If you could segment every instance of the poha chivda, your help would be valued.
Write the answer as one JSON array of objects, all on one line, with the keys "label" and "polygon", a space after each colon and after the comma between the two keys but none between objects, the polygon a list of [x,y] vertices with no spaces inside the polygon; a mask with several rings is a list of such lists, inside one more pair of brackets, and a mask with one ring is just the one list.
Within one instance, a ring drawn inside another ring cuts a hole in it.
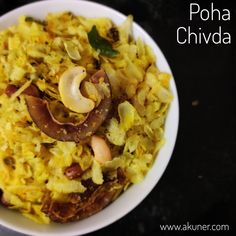
[{"label": "poha chivda", "polygon": [[163,132],[165,119],[172,96],[169,87],[170,74],[159,71],[156,65],[156,59],[151,48],[140,39],[133,39],[132,34],[132,16],[128,16],[123,24],[116,26],[109,18],[87,18],[76,16],[69,12],[50,13],[43,22],[28,16],[21,16],[18,24],[0,32],[0,194],[2,206],[18,210],[25,216],[39,223],[49,223],[53,221],[62,223],[85,218],[99,211],[115,199],[132,184],[139,183],[151,167],[157,153],[164,143]]}]

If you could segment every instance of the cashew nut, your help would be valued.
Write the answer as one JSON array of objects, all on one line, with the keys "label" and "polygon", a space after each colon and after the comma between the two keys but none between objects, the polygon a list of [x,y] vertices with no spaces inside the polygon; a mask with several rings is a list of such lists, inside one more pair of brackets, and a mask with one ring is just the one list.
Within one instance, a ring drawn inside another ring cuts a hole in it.
[{"label": "cashew nut", "polygon": [[91,146],[94,153],[94,158],[99,162],[102,164],[103,164],[107,161],[110,161],[112,159],[111,154],[110,148],[109,147],[104,139],[98,136],[94,135],[91,138]]},{"label": "cashew nut", "polygon": [[71,110],[78,113],[87,113],[94,109],[95,105],[94,101],[83,96],[80,91],[80,85],[82,81],[86,76],[86,71],[84,67],[78,66],[77,67],[71,68],[64,72],[59,81],[59,86],[58,86],[61,99],[64,105]]},{"label": "cashew nut", "polygon": [[[32,85],[24,91],[27,108],[32,119],[39,129],[47,135],[57,140],[63,141],[67,141],[80,142],[81,140],[85,141],[89,141],[91,136],[95,133],[106,119],[110,111],[111,107],[111,89],[109,81],[105,71],[101,69],[91,76],[90,80],[95,83],[98,79],[102,77],[107,85],[110,91],[109,96],[104,96],[104,98],[100,101],[99,105],[90,112],[85,120],[81,123],[62,123],[55,119],[53,115],[50,110],[48,101],[44,99],[40,98],[40,93],[36,87]],[[15,91],[15,88],[9,88],[4,92],[10,96],[12,92],[11,90]]]}]

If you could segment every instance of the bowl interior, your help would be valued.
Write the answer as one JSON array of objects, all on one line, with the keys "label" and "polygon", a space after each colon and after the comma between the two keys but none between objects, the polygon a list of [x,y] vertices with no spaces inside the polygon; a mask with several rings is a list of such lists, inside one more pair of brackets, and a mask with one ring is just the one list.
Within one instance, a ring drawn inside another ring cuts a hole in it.
[{"label": "bowl interior", "polygon": [[[85,234],[101,228],[110,224],[117,220],[129,212],[141,202],[155,186],[163,173],[170,159],[174,146],[176,138],[178,126],[179,115],[178,98],[174,78],[171,81],[171,88],[174,98],[169,110],[165,126],[165,136],[166,142],[157,157],[152,168],[150,170],[142,183],[131,187],[114,202],[106,208],[97,214],[87,219],[80,221],[63,225],[58,224],[42,225],[37,224],[25,218],[18,213],[0,207],[0,224],[6,227],[19,232],[31,235],[43,235],[47,236],[58,235],[69,236]],[[117,24],[121,24],[126,17],[122,14],[108,7],[95,3],[85,1],[69,0],[55,0],[51,1],[45,1],[33,3],[19,8],[8,13],[0,17],[0,30],[1,30],[17,23],[17,19],[22,15],[29,15],[43,20],[49,12],[72,11],[74,14],[81,15],[88,17],[109,17]],[[171,72],[170,68],[162,52],[149,35],[138,25],[134,22],[133,29],[134,37],[141,37],[145,42],[151,46],[157,58],[157,64],[161,71],[172,73]]]}]

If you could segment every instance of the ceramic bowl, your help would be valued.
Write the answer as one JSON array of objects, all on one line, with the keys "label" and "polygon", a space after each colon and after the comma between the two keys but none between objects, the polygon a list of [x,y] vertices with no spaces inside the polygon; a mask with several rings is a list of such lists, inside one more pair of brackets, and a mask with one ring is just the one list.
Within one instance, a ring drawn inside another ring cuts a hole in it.
[{"label": "ceramic bowl", "polygon": [[[80,235],[100,229],[114,222],[123,217],[138,205],[150,192],[155,186],[161,177],[171,157],[173,149],[175,144],[177,133],[179,117],[179,113],[178,98],[174,78],[173,78],[170,83],[171,88],[174,98],[169,109],[165,125],[165,144],[159,152],[153,165],[143,181],[139,184],[132,186],[115,201],[107,207],[98,213],[86,219],[76,222],[65,224],[60,224],[52,223],[49,225],[43,225],[37,224],[23,217],[20,213],[0,207],[0,224],[15,231],[34,236],[69,236]],[[29,4],[18,8],[0,17],[0,30],[1,30],[17,23],[18,18],[22,15],[27,15],[42,19],[50,12],[72,11],[75,14],[87,17],[110,17],[116,24],[120,24],[125,20],[126,16],[111,8],[93,2],[73,0],[52,0],[48,1],[42,1]],[[133,28],[134,37],[141,37],[153,50],[157,58],[157,64],[161,71],[172,73],[165,57],[155,42],[138,24],[134,23]]]}]

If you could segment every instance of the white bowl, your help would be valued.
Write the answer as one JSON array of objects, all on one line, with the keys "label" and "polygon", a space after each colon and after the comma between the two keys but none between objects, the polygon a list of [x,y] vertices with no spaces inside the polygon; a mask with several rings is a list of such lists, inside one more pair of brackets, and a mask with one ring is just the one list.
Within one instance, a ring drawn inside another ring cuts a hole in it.
[{"label": "white bowl", "polygon": [[[100,212],[88,218],[81,221],[60,225],[53,223],[49,225],[39,225],[25,218],[15,211],[5,209],[0,206],[0,224],[12,230],[34,236],[69,236],[80,235],[94,231],[111,224],[125,215],[133,209],[147,196],[157,183],[162,175],[170,159],[175,143],[177,134],[179,117],[179,111],[178,98],[174,78],[171,81],[171,88],[174,98],[170,107],[165,126],[165,136],[166,142],[159,153],[154,164],[143,181],[142,183],[132,186],[114,202]],[[117,24],[121,23],[125,20],[126,16],[108,7],[92,2],[72,0],[52,0],[33,3],[16,9],[0,17],[0,31],[16,23],[19,16],[23,15],[27,15],[42,19],[50,12],[71,11],[76,14],[88,17],[109,17]],[[161,71],[172,73],[171,72],[170,68],[163,54],[152,38],[137,24],[135,22],[133,26],[134,37],[140,36],[147,44],[151,46],[157,58],[157,64]]]}]

